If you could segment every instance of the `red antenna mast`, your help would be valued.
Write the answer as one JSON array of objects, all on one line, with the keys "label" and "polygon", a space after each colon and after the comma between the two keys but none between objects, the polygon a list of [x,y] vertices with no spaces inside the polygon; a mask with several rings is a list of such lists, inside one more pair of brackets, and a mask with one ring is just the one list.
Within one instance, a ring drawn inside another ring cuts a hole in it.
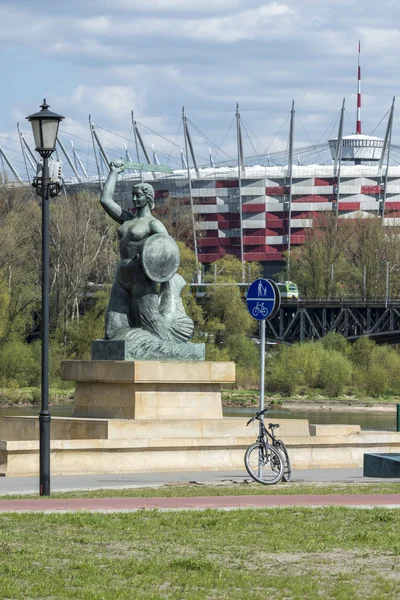
[{"label": "red antenna mast", "polygon": [[361,128],[361,78],[360,55],[360,42],[359,40],[358,51],[358,78],[357,101],[357,115],[356,130],[356,134],[360,134],[362,133]]}]

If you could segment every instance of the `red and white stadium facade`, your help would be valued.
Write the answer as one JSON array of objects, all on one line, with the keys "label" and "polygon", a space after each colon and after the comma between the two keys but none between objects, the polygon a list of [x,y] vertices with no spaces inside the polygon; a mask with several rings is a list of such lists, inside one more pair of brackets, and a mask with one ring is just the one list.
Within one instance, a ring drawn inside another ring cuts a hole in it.
[{"label": "red and white stadium facade", "polygon": [[[214,262],[227,253],[241,258],[242,244],[244,261],[260,261],[270,263],[282,261],[284,251],[304,242],[307,229],[313,226],[313,221],[318,212],[336,210],[337,190],[337,179],[333,174],[333,166],[321,166],[317,165],[299,166],[293,165],[292,170],[291,195],[288,185],[287,167],[246,167],[246,175],[238,179],[238,169],[218,168],[200,170],[201,177],[192,176],[192,192],[199,262],[205,263]],[[382,178],[377,166],[355,165],[342,165],[341,170],[339,201],[337,207],[339,218],[355,218],[381,215],[383,189]],[[387,182],[384,221],[384,225],[400,225],[400,167],[390,167]],[[187,189],[182,189],[184,171],[175,178],[152,182],[156,190],[156,197],[161,200],[170,197],[180,198],[188,204]],[[291,207],[289,207],[289,194],[291,198]]]}]

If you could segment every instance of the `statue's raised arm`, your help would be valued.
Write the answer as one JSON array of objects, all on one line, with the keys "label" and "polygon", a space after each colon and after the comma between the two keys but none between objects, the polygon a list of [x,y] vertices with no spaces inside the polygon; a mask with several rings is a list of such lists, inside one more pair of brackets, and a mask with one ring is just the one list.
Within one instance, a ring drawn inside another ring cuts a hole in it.
[{"label": "statue's raised arm", "polygon": [[131,213],[121,208],[119,204],[114,201],[113,197],[118,176],[125,168],[123,161],[117,160],[110,163],[110,171],[101,195],[100,202],[106,212],[116,221],[121,224],[132,218]]}]

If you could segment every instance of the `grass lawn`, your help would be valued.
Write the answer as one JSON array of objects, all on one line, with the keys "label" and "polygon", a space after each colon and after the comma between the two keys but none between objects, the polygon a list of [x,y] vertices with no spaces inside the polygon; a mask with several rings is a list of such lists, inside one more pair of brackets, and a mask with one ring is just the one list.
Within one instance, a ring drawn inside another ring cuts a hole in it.
[{"label": "grass lawn", "polygon": [[[122,497],[178,497],[260,495],[333,494],[400,494],[400,483],[387,483],[383,481],[376,483],[309,483],[305,484],[301,483],[280,484],[271,486],[265,486],[252,482],[248,484],[230,484],[214,485],[192,484],[169,484],[156,487],[150,487],[119,489],[104,489],[88,491],[82,491],[59,493],[52,493],[50,498],[99,498]],[[27,499],[41,498],[39,495],[14,495],[0,496],[0,500],[20,498]],[[43,501],[49,497],[42,497]]]},{"label": "grass lawn", "polygon": [[126,600],[138,599],[203,600],[319,600],[323,599],[352,600],[400,600],[400,511],[380,508],[365,510],[344,508],[298,509],[285,508],[273,510],[254,510],[167,512],[152,511],[110,514],[73,513],[61,514],[0,514],[0,599],[21,599]]}]

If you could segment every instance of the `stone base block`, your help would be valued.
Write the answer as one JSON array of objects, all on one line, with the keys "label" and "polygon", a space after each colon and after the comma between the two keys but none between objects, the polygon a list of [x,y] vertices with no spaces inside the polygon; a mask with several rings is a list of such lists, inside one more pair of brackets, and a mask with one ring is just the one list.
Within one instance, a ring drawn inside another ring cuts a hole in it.
[{"label": "stone base block", "polygon": [[310,435],[315,436],[336,436],[355,435],[361,433],[361,429],[360,425],[330,424],[332,425],[318,424],[310,424]]},{"label": "stone base block", "polygon": [[[84,439],[91,440],[96,439],[117,440],[160,439],[172,440],[187,438],[205,439],[218,438],[222,439],[231,437],[256,436],[256,432],[246,426],[247,419],[233,417],[220,419],[143,420],[103,419],[96,419],[65,417],[51,417],[51,440],[79,440]],[[3,417],[0,421],[0,440],[18,441],[39,440],[39,424],[38,417],[27,416],[25,417]],[[309,436],[309,426],[307,420],[299,419],[280,419],[276,421],[280,424],[279,435],[284,438],[288,436],[305,437]]]},{"label": "stone base block", "polygon": [[235,363],[148,361],[63,361],[61,367],[61,378],[76,381],[74,416],[81,417],[131,419],[213,419],[222,418],[221,384],[235,382]]}]

